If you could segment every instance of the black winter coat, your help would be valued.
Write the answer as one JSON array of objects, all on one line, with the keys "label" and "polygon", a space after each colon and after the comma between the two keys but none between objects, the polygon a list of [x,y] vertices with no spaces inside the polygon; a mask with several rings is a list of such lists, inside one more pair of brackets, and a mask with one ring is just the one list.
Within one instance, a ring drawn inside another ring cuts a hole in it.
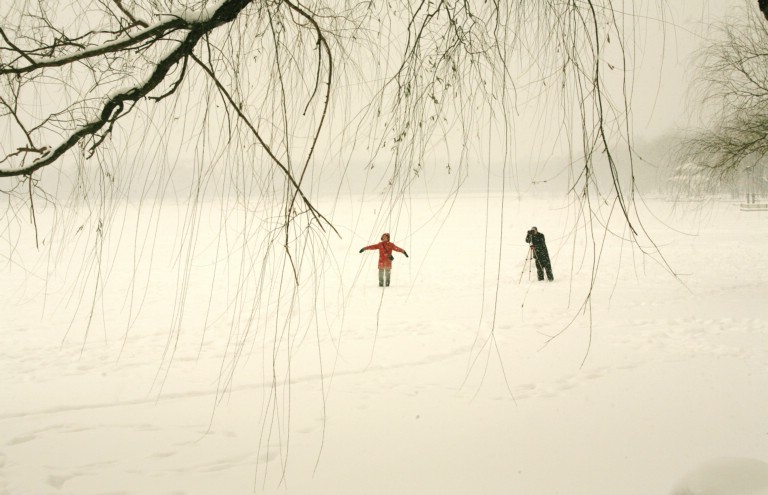
[{"label": "black winter coat", "polygon": [[550,262],[544,234],[537,232],[535,233],[529,232],[526,237],[526,243],[531,244],[534,250],[536,258],[542,266],[546,266],[550,264]]}]

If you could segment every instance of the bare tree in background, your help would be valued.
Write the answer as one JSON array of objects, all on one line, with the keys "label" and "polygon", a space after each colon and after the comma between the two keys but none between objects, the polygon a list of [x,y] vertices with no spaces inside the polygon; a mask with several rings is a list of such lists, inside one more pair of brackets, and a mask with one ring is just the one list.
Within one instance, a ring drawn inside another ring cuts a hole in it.
[{"label": "bare tree in background", "polygon": [[[768,153],[768,55],[765,49],[768,44],[768,24],[752,1],[744,9],[716,28],[713,40],[702,49],[698,56],[697,73],[693,86],[693,97],[701,107],[703,127],[692,132],[682,140],[677,158],[679,163],[689,163],[690,174],[694,173],[699,177],[691,179],[708,192],[716,192],[746,177],[766,176],[765,158]],[[767,5],[761,1],[758,6],[765,14]]]},{"label": "bare tree in background", "polygon": [[[188,205],[178,235],[176,294],[163,368],[167,372],[182,330],[198,230],[205,197],[220,197],[223,212],[238,206],[247,212],[235,222],[222,212],[221,223],[234,228],[238,235],[220,237],[214,251],[237,266],[232,274],[217,264],[214,280],[199,282],[212,287],[228,279],[231,332],[219,390],[227,390],[242,352],[264,322],[271,322],[275,350],[267,359],[274,384],[288,383],[288,367],[275,364],[281,355],[289,355],[292,336],[317,328],[319,321],[299,321],[291,316],[297,304],[317,304],[317,291],[302,299],[305,287],[318,287],[332,224],[316,204],[322,175],[375,167],[386,170],[383,188],[396,206],[411,182],[435,165],[430,159],[437,148],[446,159],[443,168],[460,182],[480,157],[506,164],[514,159],[518,124],[556,134],[572,151],[572,188],[581,207],[583,224],[591,227],[594,193],[620,210],[635,236],[631,161],[625,167],[625,184],[613,156],[617,146],[631,147],[631,126],[628,119],[635,13],[615,10],[612,0],[563,1],[539,0],[472,2],[457,0],[398,2],[252,0],[97,0],[10,0],[0,5],[0,187],[7,200],[6,225],[3,235],[10,261],[19,236],[34,231],[40,242],[83,245],[90,270],[78,274],[77,308],[91,320],[110,278],[110,236],[124,235],[119,203],[129,197],[151,206],[144,219],[157,221],[155,211],[170,195]],[[127,232],[134,269],[153,263],[155,229]],[[84,213],[74,221],[56,222],[49,233],[35,225],[41,209],[76,203]],[[144,303],[140,282],[128,291],[129,327]],[[613,183],[606,191],[595,191],[595,156],[606,166]],[[533,100],[540,120],[516,122],[516,113]],[[477,151],[491,141],[502,146],[493,158]],[[275,390],[271,404],[290,403]],[[191,170],[187,183],[178,183],[182,169]]]}]

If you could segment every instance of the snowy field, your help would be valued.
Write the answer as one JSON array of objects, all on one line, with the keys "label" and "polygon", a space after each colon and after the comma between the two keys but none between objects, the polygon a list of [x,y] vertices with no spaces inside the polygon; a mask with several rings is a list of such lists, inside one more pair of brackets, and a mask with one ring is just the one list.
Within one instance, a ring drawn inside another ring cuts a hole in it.
[{"label": "snowy field", "polygon": [[[592,275],[592,255],[574,210],[561,199],[520,200],[500,197],[466,194],[446,206],[440,197],[410,197],[396,219],[384,218],[378,198],[344,198],[330,210],[341,237],[328,240],[333,255],[321,259],[322,280],[304,282],[295,306],[285,302],[249,309],[250,286],[233,289],[246,263],[220,269],[226,258],[216,248],[218,213],[200,219],[198,252],[184,258],[190,278],[179,277],[172,260],[186,231],[179,225],[184,206],[167,205],[153,242],[156,255],[137,264],[133,229],[112,232],[104,253],[111,271],[88,324],[93,290],[76,283],[81,264],[76,250],[43,247],[35,254],[32,230],[23,232],[15,249],[3,252],[0,346],[0,494],[443,494],[600,495],[767,494],[768,485],[768,212],[741,212],[734,203],[678,204],[655,200],[644,224],[679,278],[626,242],[608,236],[586,313],[582,308]],[[546,235],[556,281],[538,283],[526,268],[525,231],[535,224]],[[376,241],[384,230],[411,256],[395,255],[392,286],[382,291],[376,284],[376,254],[357,250]],[[173,318],[183,285],[188,287],[183,319]],[[275,325],[275,314],[290,315],[287,326]],[[234,311],[219,310],[228,300],[240,306]]]}]

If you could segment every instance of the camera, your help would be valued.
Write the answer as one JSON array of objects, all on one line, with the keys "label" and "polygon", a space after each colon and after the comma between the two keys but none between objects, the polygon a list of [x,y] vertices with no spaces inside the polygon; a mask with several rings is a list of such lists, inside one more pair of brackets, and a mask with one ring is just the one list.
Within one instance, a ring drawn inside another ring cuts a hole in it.
[{"label": "camera", "polygon": [[532,229],[528,231],[527,230],[527,235],[529,236],[533,236],[535,233],[533,229]]}]

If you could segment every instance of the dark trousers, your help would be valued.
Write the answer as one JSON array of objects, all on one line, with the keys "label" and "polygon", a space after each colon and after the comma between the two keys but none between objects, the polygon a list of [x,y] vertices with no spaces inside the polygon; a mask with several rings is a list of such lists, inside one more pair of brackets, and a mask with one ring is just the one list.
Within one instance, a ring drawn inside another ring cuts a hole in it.
[{"label": "dark trousers", "polygon": [[538,280],[543,282],[544,278],[544,271],[546,271],[547,278],[550,282],[554,280],[550,263],[542,264],[537,257],[536,259],[535,257]]}]

